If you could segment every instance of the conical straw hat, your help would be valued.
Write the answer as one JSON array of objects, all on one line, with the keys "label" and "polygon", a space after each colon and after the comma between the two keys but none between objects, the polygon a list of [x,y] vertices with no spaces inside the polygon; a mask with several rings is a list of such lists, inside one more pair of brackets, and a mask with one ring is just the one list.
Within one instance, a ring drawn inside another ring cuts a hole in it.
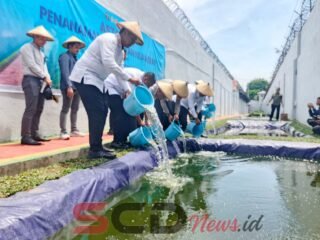
[{"label": "conical straw hat", "polygon": [[118,28],[120,29],[124,28],[131,32],[133,34],[137,37],[136,44],[141,45],[145,44],[144,43],[142,35],[139,24],[137,22],[129,21],[125,22],[123,22],[117,23]]},{"label": "conical straw hat", "polygon": [[172,81],[174,93],[175,92],[179,97],[184,98],[188,97],[189,92],[188,91],[188,82],[181,80],[174,80]]},{"label": "conical straw hat", "polygon": [[213,90],[211,88],[209,83],[201,82],[197,84],[196,83],[196,87],[197,91],[201,93],[202,95],[211,97],[212,95],[213,97]]},{"label": "conical straw hat", "polygon": [[165,80],[160,80],[162,81],[157,81],[157,83],[160,89],[167,99],[171,100],[173,95],[173,88],[172,84]]},{"label": "conical straw hat", "polygon": [[79,48],[83,48],[85,47],[85,43],[81,40],[78,38],[74,36],[73,36],[69,38],[63,43],[63,47],[66,48],[68,48],[68,44],[71,43],[78,43],[82,46]]},{"label": "conical straw hat", "polygon": [[52,35],[42,26],[39,26],[33,29],[28,32],[27,31],[27,36],[33,37],[35,36],[39,36],[44,37],[48,40],[46,41],[54,41],[54,39]]},{"label": "conical straw hat", "polygon": [[208,83],[203,80],[196,80],[195,82],[196,84],[203,83]]}]

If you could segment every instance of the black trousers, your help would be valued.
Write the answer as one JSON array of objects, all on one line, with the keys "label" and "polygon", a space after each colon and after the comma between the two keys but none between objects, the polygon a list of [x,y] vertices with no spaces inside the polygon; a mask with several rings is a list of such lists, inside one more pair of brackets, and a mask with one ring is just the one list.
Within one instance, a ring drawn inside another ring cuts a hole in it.
[{"label": "black trousers", "polygon": [[318,120],[312,119],[308,119],[307,122],[311,127],[319,126],[320,124],[316,121]]},{"label": "black trousers", "polygon": [[100,151],[103,149],[102,142],[102,138],[106,120],[108,111],[108,100],[106,94],[104,94],[96,87],[92,85],[80,84],[76,82],[73,82],[75,86],[78,91],[82,101],[88,117],[89,127],[89,133],[90,151]]},{"label": "black trousers", "polygon": [[274,115],[275,109],[277,111],[276,115],[276,119],[279,120],[280,110],[280,105],[274,105],[272,104],[271,108],[272,108],[270,116],[270,119],[271,121]]},{"label": "black trousers", "polygon": [[119,143],[123,143],[127,141],[127,138],[130,133],[131,132],[137,128],[137,123],[136,118],[131,116],[125,112],[123,105],[123,99],[118,95],[109,95],[107,92],[108,101],[110,109],[112,113],[113,135],[114,137],[113,142]]},{"label": "black trousers", "polygon": [[[189,113],[188,109],[184,108],[186,107],[181,106],[180,108],[179,119],[181,126],[182,130],[185,131],[188,123],[188,117]],[[201,110],[198,114],[198,117],[201,121],[202,119],[202,112]]]},{"label": "black trousers", "polygon": [[[157,114],[161,123],[163,127],[163,130],[165,130],[169,127],[170,123],[167,115],[164,113],[159,99],[156,99],[155,102],[155,108],[157,112]],[[174,114],[172,110],[171,103],[167,101],[166,102],[167,106],[171,115],[173,115]]]},{"label": "black trousers", "polygon": [[43,94],[40,93],[40,90],[42,83],[41,79],[31,76],[24,76],[22,82],[22,87],[24,92],[25,98],[25,109],[22,120],[21,127],[21,137],[32,137],[39,136],[39,124],[41,115],[43,111],[44,105],[45,100]]},{"label": "black trousers", "polygon": [[109,114],[109,131],[113,131],[114,122],[113,115],[112,111],[111,110],[109,106],[109,111],[110,109]]}]

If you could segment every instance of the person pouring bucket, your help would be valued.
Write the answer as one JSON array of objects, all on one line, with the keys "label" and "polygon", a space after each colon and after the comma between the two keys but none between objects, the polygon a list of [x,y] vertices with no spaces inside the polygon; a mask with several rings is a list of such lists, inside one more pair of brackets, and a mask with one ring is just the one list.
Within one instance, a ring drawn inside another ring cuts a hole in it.
[{"label": "person pouring bucket", "polygon": [[[128,146],[127,138],[131,132],[137,128],[137,121],[136,117],[128,114],[125,110],[123,104],[125,98],[132,93],[135,87],[127,82],[117,79],[114,74],[110,74],[105,81],[105,88],[107,91],[109,106],[112,114],[113,120],[113,142],[111,143],[111,147],[116,149],[127,148]],[[143,78],[145,82],[150,82],[154,81],[154,74],[149,73],[145,73],[140,70],[136,68],[124,68],[125,72],[130,76],[141,80],[142,81]]]},{"label": "person pouring bucket", "polygon": [[[79,108],[80,100],[80,96],[72,82],[69,77],[76,63],[79,50],[85,47],[85,43],[78,38],[74,36],[72,36],[65,41],[62,46],[68,50],[59,56],[59,63],[61,75],[60,82],[60,89],[62,94],[63,100],[62,108],[60,114],[60,139],[67,140],[71,137],[82,137],[85,135],[79,131],[77,127],[77,115]],[[71,132],[69,136],[66,125],[67,123],[67,115],[71,108],[71,113],[70,117],[71,123]]]},{"label": "person pouring bucket", "polygon": [[172,83],[173,90],[173,94],[174,96],[170,99],[167,100],[163,99],[160,100],[160,103],[161,109],[158,104],[158,108],[157,111],[159,115],[159,118],[163,126],[164,131],[168,128],[172,121],[179,121],[180,106],[181,100],[182,99],[188,97],[188,84],[186,81],[180,80],[165,80],[168,81],[171,85]]},{"label": "person pouring bucket", "polygon": [[196,84],[188,84],[188,97],[181,100],[181,106],[179,116],[179,120],[183,130],[185,131],[187,127],[188,122],[187,118],[189,114],[191,119],[195,121],[196,125],[202,124],[201,123],[202,116],[201,115],[202,107],[205,101],[206,97],[212,97],[213,95],[213,91],[210,86],[210,84],[204,81],[201,80],[196,82]]},{"label": "person pouring bucket", "polygon": [[[47,66],[46,57],[42,49],[48,41],[54,41],[53,37],[43,26],[39,26],[27,32],[27,36],[33,38],[33,41],[25,44],[21,47],[20,52],[22,60],[23,74],[22,86],[25,98],[26,106],[22,119],[21,128],[21,144],[28,145],[41,145],[41,142],[50,141],[40,136],[39,129],[40,118],[43,110],[45,98],[52,99],[53,97],[52,92],[50,88],[52,84],[51,78]],[[51,91],[51,95],[49,97],[50,91]]]},{"label": "person pouring bucket", "polygon": [[[163,106],[165,109],[166,105],[162,106],[161,101],[165,103],[166,100],[171,100],[173,96],[173,87],[169,80],[159,80],[150,87],[149,88],[149,89],[152,94],[155,101],[154,102],[154,106],[156,110],[158,116],[161,123],[162,125],[162,122],[161,118],[165,117],[163,109]],[[144,122],[142,121],[141,116],[137,116],[138,125],[141,126],[149,125],[148,120],[146,115],[144,113]],[[168,111],[170,110],[166,110],[164,111]]]},{"label": "person pouring bucket", "polygon": [[124,70],[121,64],[123,60],[123,48],[128,48],[135,44],[142,45],[144,44],[139,24],[136,22],[121,22],[117,24],[120,31],[119,33],[104,33],[98,36],[90,45],[81,58],[77,61],[69,78],[75,86],[81,98],[89,120],[89,138],[90,148],[88,156],[90,159],[97,158],[104,158],[111,159],[115,158],[115,154],[110,149],[106,149],[102,144],[102,138],[108,111],[108,96],[105,94],[104,81],[112,72],[120,81],[128,81],[133,84],[138,85],[140,84],[140,80],[135,78],[131,78]]}]

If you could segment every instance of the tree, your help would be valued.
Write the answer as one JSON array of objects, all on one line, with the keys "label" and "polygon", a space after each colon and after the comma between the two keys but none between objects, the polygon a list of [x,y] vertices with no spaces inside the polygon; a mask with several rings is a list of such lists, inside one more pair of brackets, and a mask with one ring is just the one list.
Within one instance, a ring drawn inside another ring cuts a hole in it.
[{"label": "tree", "polygon": [[255,99],[258,93],[262,91],[266,91],[269,85],[269,82],[267,80],[260,78],[256,79],[255,79],[248,83],[247,88],[247,92],[251,100]]}]

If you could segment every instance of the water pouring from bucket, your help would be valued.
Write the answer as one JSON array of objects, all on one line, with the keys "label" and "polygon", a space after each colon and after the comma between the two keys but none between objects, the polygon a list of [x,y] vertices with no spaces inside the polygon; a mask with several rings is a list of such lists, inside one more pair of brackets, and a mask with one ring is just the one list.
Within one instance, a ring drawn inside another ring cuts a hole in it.
[{"label": "water pouring from bucket", "polygon": [[132,116],[137,116],[145,112],[147,107],[155,105],[154,104],[154,99],[151,92],[149,90],[146,86],[140,86],[142,85],[135,87],[132,93],[124,100],[123,105],[124,108],[127,113]]},{"label": "water pouring from bucket", "polygon": [[176,139],[184,134],[183,131],[180,126],[179,122],[173,121],[172,122],[168,128],[166,129],[165,134],[166,138],[170,141],[172,141],[176,140]]}]

